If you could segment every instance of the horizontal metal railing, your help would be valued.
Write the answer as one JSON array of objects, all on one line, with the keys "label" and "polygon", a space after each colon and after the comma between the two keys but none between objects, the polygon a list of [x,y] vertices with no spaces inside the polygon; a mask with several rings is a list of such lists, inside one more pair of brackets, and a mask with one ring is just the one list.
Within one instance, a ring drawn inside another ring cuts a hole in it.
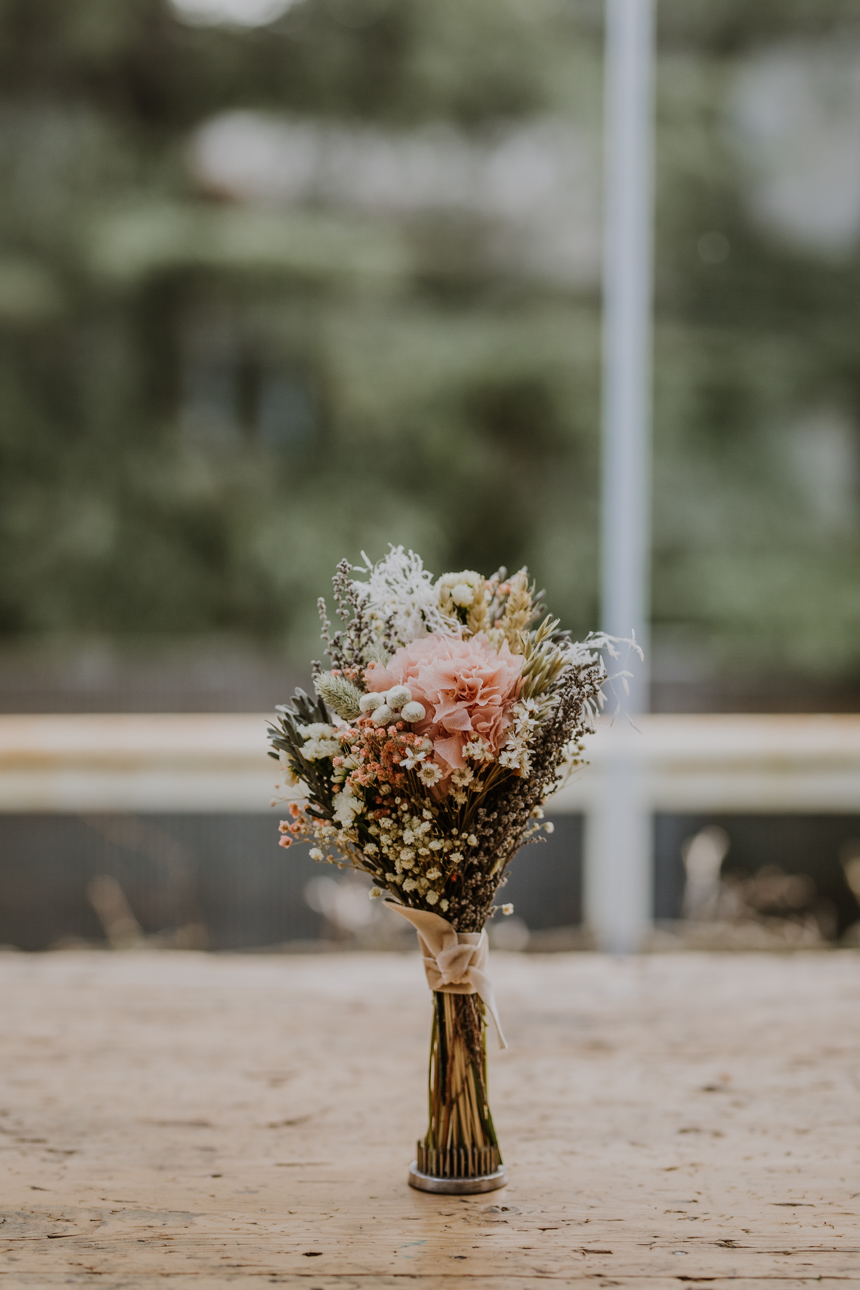
[{"label": "horizontal metal railing", "polygon": [[[130,811],[135,812],[266,812],[272,799],[278,769],[266,755],[266,716],[261,714],[0,715],[0,812]],[[589,762],[552,801],[551,809],[559,814],[597,810],[607,773],[620,761],[636,777],[640,802],[650,811],[819,812],[860,813],[860,715],[686,715],[642,716],[634,729],[623,719],[602,728],[588,746]]]}]

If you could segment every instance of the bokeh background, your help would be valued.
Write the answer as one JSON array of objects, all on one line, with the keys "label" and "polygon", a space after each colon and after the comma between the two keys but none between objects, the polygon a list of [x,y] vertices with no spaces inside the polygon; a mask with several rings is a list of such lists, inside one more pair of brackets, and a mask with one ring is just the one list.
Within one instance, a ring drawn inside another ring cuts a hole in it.
[{"label": "bokeh background", "polygon": [[[0,0],[0,711],[267,711],[305,677],[316,646],[315,602],[340,556],[378,558],[390,540],[419,548],[431,569],[530,565],[562,619],[581,634],[598,623],[603,44],[603,4],[585,0]],[[858,711],[860,697],[860,7],[851,0],[658,0],[651,703],[656,711]],[[7,815],[0,822],[0,940],[35,948],[104,931],[86,883],[113,872],[144,928],[205,927],[202,945],[266,944],[319,935],[327,897],[270,845],[264,821],[141,823]],[[824,940],[841,936],[860,916],[847,874],[860,820],[713,821],[732,841],[724,864],[804,873],[815,888],[768,907],[813,911]],[[533,933],[579,921],[577,822],[522,882]],[[682,843],[709,821],[658,820],[657,914],[678,918],[683,898]],[[240,926],[214,911],[253,889],[258,913]]]}]

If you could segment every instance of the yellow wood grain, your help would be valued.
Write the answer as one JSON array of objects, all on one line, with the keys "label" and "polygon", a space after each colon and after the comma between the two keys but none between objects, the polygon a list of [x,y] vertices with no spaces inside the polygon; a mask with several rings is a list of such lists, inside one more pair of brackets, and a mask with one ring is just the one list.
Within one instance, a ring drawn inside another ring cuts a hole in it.
[{"label": "yellow wood grain", "polygon": [[277,1285],[324,1290],[460,1287],[464,1290],[536,1290],[540,1285],[791,1290],[814,1285],[860,1286],[860,958],[851,952],[801,956],[656,955],[621,962],[594,955],[494,956],[493,973],[511,1049],[499,1054],[490,1043],[490,1099],[511,1183],[504,1191],[468,1198],[426,1195],[406,1187],[406,1168],[426,1118],[426,1066],[432,1008],[417,955],[246,957],[147,952],[0,954],[0,1061],[0,1287],[200,1290]]}]

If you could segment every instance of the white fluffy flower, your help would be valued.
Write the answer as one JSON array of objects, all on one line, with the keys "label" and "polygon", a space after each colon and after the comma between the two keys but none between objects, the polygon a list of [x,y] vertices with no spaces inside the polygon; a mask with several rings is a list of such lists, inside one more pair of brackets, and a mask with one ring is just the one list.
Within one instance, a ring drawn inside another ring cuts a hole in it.
[{"label": "white fluffy flower", "polygon": [[474,602],[475,594],[484,583],[482,575],[472,570],[465,570],[459,572],[449,573],[440,577],[436,584],[436,589],[439,600],[442,605],[449,598],[456,606],[466,608]]},{"label": "white fluffy flower", "polygon": [[302,749],[302,753],[307,760],[318,760],[338,756],[341,751],[340,741],[334,739],[312,738],[307,740]]},{"label": "white fluffy flower", "polygon": [[317,847],[310,848],[309,854],[310,858],[315,861],[320,861],[324,858],[322,850]]},{"label": "white fluffy flower", "polygon": [[372,712],[384,703],[384,696],[376,692],[370,692],[361,696],[359,703],[360,712],[367,713]]},{"label": "white fluffy flower", "polygon": [[299,733],[306,739],[331,738],[336,734],[335,729],[331,724],[317,722],[297,727]]},{"label": "white fluffy flower", "polygon": [[305,742],[301,750],[306,760],[316,760],[337,756],[342,751],[340,741],[336,737],[336,731],[334,727],[326,723],[312,723],[297,727]]},{"label": "white fluffy flower", "polygon": [[506,903],[501,906],[501,911],[504,915],[509,916],[513,914],[514,910],[514,905],[511,903]]},{"label": "white fluffy flower", "polygon": [[434,905],[438,902],[439,898],[438,893],[432,890],[429,890],[426,895],[426,900],[429,905]]},{"label": "white fluffy flower", "polygon": [[459,626],[443,614],[439,607],[437,590],[431,574],[424,567],[420,557],[402,546],[392,546],[386,556],[373,566],[364,552],[365,567],[356,567],[357,573],[366,575],[366,580],[356,579],[352,585],[362,598],[366,616],[370,621],[380,645],[387,632],[396,645],[405,645],[430,633],[459,634]]},{"label": "white fluffy flower", "polygon": [[387,703],[383,703],[374,710],[372,714],[372,721],[378,726],[382,726],[396,719],[397,714],[389,707]]},{"label": "white fluffy flower", "polygon": [[412,697],[412,693],[408,686],[402,685],[395,685],[386,693],[385,700],[390,708],[398,710],[411,701]]},{"label": "white fluffy flower", "polygon": [[356,816],[360,814],[365,806],[363,800],[350,792],[349,788],[346,788],[337,795],[334,810],[334,818],[345,828],[351,827]]},{"label": "white fluffy flower", "polygon": [[440,767],[434,762],[426,762],[418,769],[418,777],[426,786],[432,786],[438,783],[442,777],[442,772]]},{"label": "white fluffy flower", "polygon": [[426,715],[426,709],[422,703],[415,701],[409,701],[403,707],[400,714],[405,721],[412,723],[423,720]]}]

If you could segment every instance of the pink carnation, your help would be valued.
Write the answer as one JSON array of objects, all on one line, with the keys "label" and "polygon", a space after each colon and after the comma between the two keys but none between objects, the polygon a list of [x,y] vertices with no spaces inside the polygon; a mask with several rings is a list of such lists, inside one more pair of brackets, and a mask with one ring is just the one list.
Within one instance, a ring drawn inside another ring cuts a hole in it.
[{"label": "pink carnation", "polygon": [[475,735],[480,736],[495,755],[503,743],[510,720],[509,712],[519,693],[523,658],[512,654],[506,642],[497,651],[483,632],[467,639],[433,633],[398,650],[384,667],[376,666],[366,672],[365,679],[368,689],[376,692],[384,691],[397,684],[407,684],[414,699],[425,706],[428,715],[413,728],[433,740],[436,756],[446,777],[453,769],[464,767],[463,746]]}]

